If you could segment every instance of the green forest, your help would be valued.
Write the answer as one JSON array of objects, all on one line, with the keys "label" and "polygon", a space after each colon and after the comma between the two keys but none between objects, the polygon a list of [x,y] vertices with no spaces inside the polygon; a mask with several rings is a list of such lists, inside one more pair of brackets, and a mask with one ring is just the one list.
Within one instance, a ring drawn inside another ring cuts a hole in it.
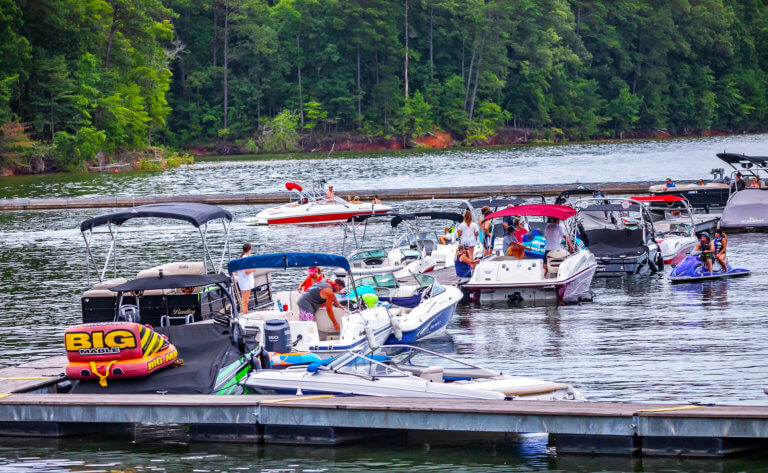
[{"label": "green forest", "polygon": [[768,0],[0,0],[0,168],[27,170],[80,170],[98,158],[145,150],[178,158],[172,151],[212,145],[254,152],[299,151],[303,140],[341,133],[362,137],[419,136],[442,130],[464,145],[480,144],[502,128],[532,129],[540,139],[571,140],[649,136],[659,132],[681,135],[708,131],[747,132],[768,130]]}]

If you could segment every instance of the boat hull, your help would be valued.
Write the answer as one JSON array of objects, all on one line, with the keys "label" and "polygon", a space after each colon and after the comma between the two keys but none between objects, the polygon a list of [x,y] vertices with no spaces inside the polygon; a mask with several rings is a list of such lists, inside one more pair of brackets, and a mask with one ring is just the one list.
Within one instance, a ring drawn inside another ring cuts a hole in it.
[{"label": "boat hull", "polygon": [[733,194],[728,203],[724,209],[720,222],[720,227],[731,232],[763,232],[768,231],[768,190],[758,189],[744,189]]},{"label": "boat hull", "polygon": [[412,320],[405,320],[400,323],[401,331],[401,338],[397,339],[397,334],[393,333],[389,336],[386,342],[387,344],[410,343],[434,337],[445,333],[447,325],[452,319],[455,314],[456,307],[463,297],[461,290],[453,287],[445,287],[446,291],[435,298],[442,298],[436,301],[428,310],[428,315],[418,318],[416,314],[411,315]]},{"label": "boat hull", "polygon": [[342,222],[359,215],[379,215],[388,213],[392,210],[391,206],[364,204],[334,204],[306,204],[297,206],[285,205],[261,211],[254,220],[257,224],[271,225],[290,224],[311,224],[334,223]]}]

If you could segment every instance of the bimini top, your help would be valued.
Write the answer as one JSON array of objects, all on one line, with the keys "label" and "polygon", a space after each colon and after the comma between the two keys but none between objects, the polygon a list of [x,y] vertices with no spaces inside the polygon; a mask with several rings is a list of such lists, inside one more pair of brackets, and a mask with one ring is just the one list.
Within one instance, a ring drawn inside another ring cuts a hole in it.
[{"label": "bimini top", "polygon": [[[507,197],[487,197],[471,199],[469,202],[473,208],[481,208],[484,206],[495,208],[521,205],[525,202],[522,198],[515,196],[511,196]],[[467,204],[462,201],[461,208],[467,208]]]},{"label": "bimini top", "polygon": [[170,289],[206,286],[223,283],[230,281],[230,276],[220,273],[218,274],[196,275],[175,275],[154,277],[142,278],[131,280],[119,285],[108,288],[114,292],[140,291],[162,289]]},{"label": "bimini top", "polygon": [[738,163],[744,168],[748,168],[754,165],[761,167],[768,167],[768,157],[748,156],[743,154],[729,153],[718,153],[716,156],[725,162],[735,168]]},{"label": "bimini top", "polygon": [[405,220],[447,220],[461,222],[463,217],[460,213],[452,212],[428,211],[430,212],[422,212],[403,214],[395,214],[391,221],[391,227],[396,227]]},{"label": "bimini top", "polygon": [[274,254],[255,255],[233,260],[228,263],[228,269],[230,274],[240,270],[258,268],[281,268],[283,269],[316,266],[338,267],[350,271],[350,264],[347,258],[339,255],[319,253],[272,253]]},{"label": "bimini top", "polygon": [[538,216],[556,218],[561,220],[565,220],[576,215],[577,211],[570,207],[560,205],[544,204],[533,204],[529,205],[523,205],[514,207],[510,207],[488,214],[485,219],[514,216]]},{"label": "bimini top", "polygon": [[635,196],[630,198],[631,200],[639,202],[659,203],[682,202],[688,200],[680,196],[672,195],[655,195],[653,196]]},{"label": "bimini top", "polygon": [[581,211],[586,212],[607,212],[611,211],[624,212],[630,211],[631,212],[640,212],[641,210],[640,205],[628,202],[625,202],[620,204],[610,203],[604,203],[589,205],[581,209]]},{"label": "bimini top", "polygon": [[590,189],[582,187],[577,188],[569,189],[563,191],[559,194],[555,200],[555,205],[564,205],[568,198],[572,196],[578,196],[589,195],[594,197],[598,197],[602,195],[601,191],[594,189]]},{"label": "bimini top", "polygon": [[197,203],[161,203],[138,206],[124,211],[98,216],[87,220],[81,223],[81,231],[91,230],[98,226],[108,224],[122,225],[125,221],[135,218],[146,218],[150,217],[174,219],[187,221],[197,228],[211,220],[220,218],[232,221],[232,213],[217,206]]}]

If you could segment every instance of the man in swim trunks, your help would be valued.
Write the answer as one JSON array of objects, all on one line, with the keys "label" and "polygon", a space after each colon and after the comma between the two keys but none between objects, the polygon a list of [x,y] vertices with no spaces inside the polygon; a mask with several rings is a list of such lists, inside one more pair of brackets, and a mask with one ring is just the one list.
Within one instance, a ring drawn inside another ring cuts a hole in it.
[{"label": "man in swim trunks", "polygon": [[705,264],[710,274],[713,272],[713,262],[715,251],[714,245],[710,238],[709,234],[706,232],[702,232],[699,241],[694,249],[694,253],[699,252],[700,254],[700,258]]},{"label": "man in swim trunks", "polygon": [[345,287],[345,283],[341,278],[334,281],[327,280],[318,282],[312,286],[301,295],[297,301],[297,305],[299,309],[299,318],[303,321],[313,321],[316,311],[324,305],[326,307],[328,316],[333,324],[335,330],[340,330],[340,326],[333,313],[333,307],[342,308],[335,295],[341,292]]}]

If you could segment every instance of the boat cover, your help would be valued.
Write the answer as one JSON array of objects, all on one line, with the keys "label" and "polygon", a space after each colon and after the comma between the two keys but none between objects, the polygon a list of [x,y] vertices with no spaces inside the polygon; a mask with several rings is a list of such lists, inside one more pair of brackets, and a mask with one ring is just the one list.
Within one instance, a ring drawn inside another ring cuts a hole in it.
[{"label": "boat cover", "polygon": [[676,195],[655,195],[651,196],[634,196],[629,199],[640,202],[660,203],[673,202],[683,202],[688,200],[684,198]]},{"label": "boat cover", "polygon": [[274,254],[257,255],[236,259],[229,262],[228,267],[230,274],[240,270],[256,268],[277,268],[282,269],[317,266],[336,267],[350,271],[350,264],[347,258],[339,255],[319,253],[272,253]]},{"label": "boat cover", "polygon": [[637,230],[631,231],[625,230],[603,229],[586,230],[586,240],[590,242],[588,248],[596,257],[607,256],[639,256],[647,251],[643,238],[643,234],[642,230]]},{"label": "boat cover", "polygon": [[608,211],[631,212],[640,212],[640,207],[639,205],[627,203],[627,207],[624,207],[624,204],[602,204],[590,205],[581,210],[584,212],[604,212]]},{"label": "boat cover", "polygon": [[153,328],[156,332],[167,336],[169,341],[176,347],[184,365],[162,370],[142,378],[122,379],[110,379],[107,387],[101,387],[97,381],[78,380],[70,392],[76,394],[148,394],[160,392],[171,394],[209,394],[213,393],[220,370],[235,362],[244,355],[232,342],[231,329],[212,323],[196,323],[192,324]]},{"label": "boat cover", "polygon": [[206,286],[230,281],[230,276],[223,274],[210,274],[206,275],[176,275],[157,277],[142,278],[131,280],[119,285],[107,288],[114,292],[143,291],[161,289],[170,289]]},{"label": "boat cover", "polygon": [[577,211],[570,207],[560,205],[544,204],[531,204],[505,208],[499,211],[493,212],[486,216],[486,219],[515,216],[538,216],[556,218],[561,220],[565,220],[577,214]]},{"label": "boat cover", "polygon": [[745,189],[735,193],[729,200],[723,212],[720,222],[720,226],[725,229],[734,228],[759,227],[764,228],[768,227],[768,190],[756,189]]},{"label": "boat cover", "polygon": [[81,222],[81,231],[84,232],[98,226],[108,224],[122,225],[125,221],[135,218],[147,218],[152,217],[173,219],[187,221],[197,228],[211,220],[220,218],[232,221],[232,213],[217,206],[197,203],[160,203],[134,207],[128,210],[99,216]]},{"label": "boat cover", "polygon": [[555,205],[564,205],[570,196],[589,195],[595,197],[602,195],[601,191],[593,189],[583,188],[566,189],[560,193],[555,200]]},{"label": "boat cover", "polygon": [[378,297],[379,301],[388,302],[392,303],[394,305],[402,307],[411,309],[415,308],[420,304],[422,297],[420,293],[409,296],[401,297]]},{"label": "boat cover", "polygon": [[[488,197],[472,199],[469,202],[473,208],[479,208],[486,206],[493,208],[522,205],[525,201],[519,197],[513,196],[511,197]],[[466,203],[462,203],[461,208],[467,208]]]}]

